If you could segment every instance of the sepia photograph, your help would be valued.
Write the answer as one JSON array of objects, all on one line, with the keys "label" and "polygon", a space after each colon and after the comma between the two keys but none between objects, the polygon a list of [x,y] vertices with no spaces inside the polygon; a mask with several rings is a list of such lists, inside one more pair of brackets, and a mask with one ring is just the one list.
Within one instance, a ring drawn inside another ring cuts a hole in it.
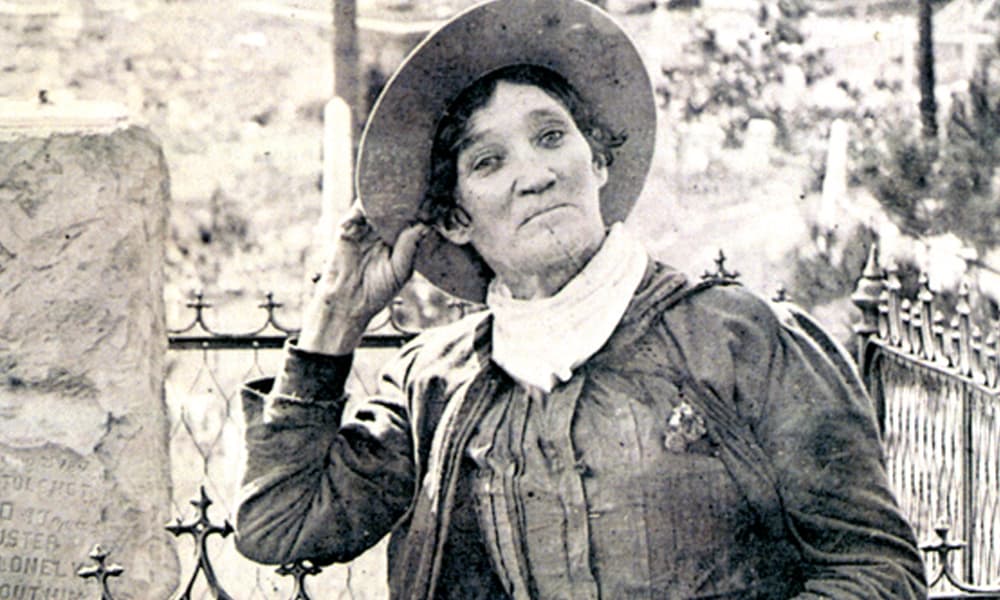
[{"label": "sepia photograph", "polygon": [[1000,2],[981,0],[0,0],[0,600],[366,600],[495,599],[1000,600]]}]

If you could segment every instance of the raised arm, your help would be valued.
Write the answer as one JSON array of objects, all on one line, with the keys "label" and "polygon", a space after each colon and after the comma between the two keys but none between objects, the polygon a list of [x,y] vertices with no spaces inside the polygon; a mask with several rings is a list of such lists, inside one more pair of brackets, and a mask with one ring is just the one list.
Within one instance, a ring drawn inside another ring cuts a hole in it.
[{"label": "raised arm", "polygon": [[415,471],[406,399],[393,377],[385,376],[377,394],[346,415],[343,385],[350,368],[350,356],[330,356],[306,352],[289,346],[283,373],[275,380],[252,381],[243,391],[247,457],[236,521],[237,547],[247,557],[262,563],[280,564],[306,558],[322,564],[349,561],[376,543],[404,513],[413,496]]},{"label": "raised arm", "polygon": [[376,395],[348,413],[344,385],[351,367],[352,354],[372,317],[387,305],[411,275],[414,252],[426,228],[421,224],[403,230],[393,248],[382,242],[356,205],[331,238],[326,265],[305,313],[298,344],[288,344],[283,371],[276,379],[252,382],[243,390],[246,430],[247,460],[236,527],[238,549],[249,558],[266,563],[283,563],[305,558],[321,563],[350,560],[378,541],[404,513],[413,495],[415,475],[411,431],[402,375],[417,349],[413,347],[399,359],[400,369],[389,369],[381,381]]}]

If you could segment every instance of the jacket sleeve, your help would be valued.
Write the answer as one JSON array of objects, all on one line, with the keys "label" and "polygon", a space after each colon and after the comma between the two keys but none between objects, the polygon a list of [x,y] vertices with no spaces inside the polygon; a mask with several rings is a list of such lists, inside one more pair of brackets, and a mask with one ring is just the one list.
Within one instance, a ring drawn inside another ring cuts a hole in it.
[{"label": "jacket sleeve", "polygon": [[254,561],[280,565],[304,558],[320,564],[349,561],[379,541],[405,512],[413,495],[415,474],[407,405],[401,382],[388,369],[382,378],[376,395],[345,412],[348,401],[344,388],[351,365],[351,356],[330,356],[300,351],[290,344],[286,349],[285,367],[276,379],[251,382],[243,389],[247,456],[236,520],[236,545],[240,552]]},{"label": "jacket sleeve", "polygon": [[860,381],[809,335],[794,327],[784,327],[768,304],[737,288],[717,291],[716,314],[708,317],[723,329],[719,337],[729,345],[722,353],[729,364],[727,381],[720,382],[751,424],[751,430],[770,462],[769,466],[777,488],[787,532],[800,554],[804,590],[797,599],[913,599],[926,597],[925,571],[912,529],[902,515],[888,484],[881,440],[873,406]]}]

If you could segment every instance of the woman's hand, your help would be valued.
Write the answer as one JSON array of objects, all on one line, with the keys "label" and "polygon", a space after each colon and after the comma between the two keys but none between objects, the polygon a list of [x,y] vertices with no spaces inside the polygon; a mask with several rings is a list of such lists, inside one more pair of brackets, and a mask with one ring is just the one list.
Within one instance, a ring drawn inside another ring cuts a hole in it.
[{"label": "woman's hand", "polygon": [[298,346],[304,350],[329,354],[344,354],[353,352],[372,318],[389,304],[412,275],[414,258],[420,241],[429,230],[427,225],[418,223],[403,230],[392,247],[382,241],[367,220],[359,204],[355,203],[332,239],[327,252],[328,256],[313,296],[305,310]]}]

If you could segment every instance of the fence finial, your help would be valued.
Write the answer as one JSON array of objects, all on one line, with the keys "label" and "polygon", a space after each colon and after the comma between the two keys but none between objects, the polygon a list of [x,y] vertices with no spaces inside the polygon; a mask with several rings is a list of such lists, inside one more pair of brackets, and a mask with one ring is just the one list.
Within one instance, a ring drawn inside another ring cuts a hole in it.
[{"label": "fence finial", "polygon": [[903,351],[908,353],[913,351],[914,331],[914,305],[909,298],[903,298],[899,305],[900,330],[901,334],[900,339],[900,347]]},{"label": "fence finial", "polygon": [[988,350],[988,370],[986,379],[988,387],[996,387],[1000,378],[1000,321],[992,323],[992,330],[989,336],[991,339]]},{"label": "fence finial", "polygon": [[184,524],[179,517],[175,523],[166,525],[166,529],[176,537],[187,534],[195,538],[197,565],[183,593],[175,598],[178,600],[190,600],[194,585],[198,578],[199,572],[204,572],[205,579],[215,600],[233,600],[230,596],[224,591],[218,581],[210,561],[207,546],[207,540],[210,535],[217,534],[224,538],[233,533],[233,528],[227,519],[222,526],[211,523],[208,516],[208,508],[213,502],[207,495],[204,486],[200,486],[200,499],[190,501],[192,505],[199,509],[197,520]]},{"label": "fence finial", "polygon": [[903,335],[902,320],[900,301],[900,294],[902,286],[898,274],[898,267],[893,260],[886,268],[886,274],[885,287],[888,294],[887,304],[888,308],[889,341],[892,345],[899,346]]},{"label": "fence finial", "polygon": [[956,305],[958,336],[958,366],[962,375],[970,376],[972,372],[972,355],[971,307],[969,303],[970,293],[967,281],[963,280],[960,285],[958,293],[958,300]]},{"label": "fence finial", "polygon": [[951,358],[950,337],[946,336],[945,317],[941,310],[934,310],[932,318],[932,331],[935,349],[934,354],[934,360],[945,365],[950,365]]},{"label": "fence finial", "polygon": [[938,572],[927,588],[932,588],[943,580],[970,597],[984,597],[993,598],[1000,594],[1000,587],[975,586],[965,583],[956,575],[951,567],[949,558],[952,553],[964,549],[967,544],[963,541],[950,539],[950,526],[946,523],[940,523],[934,528],[938,539],[936,543],[930,542],[921,545],[920,549],[926,553],[935,553],[938,557]]},{"label": "fence finial", "polygon": [[112,577],[119,577],[124,571],[123,567],[114,563],[109,565],[105,563],[109,554],[99,545],[95,545],[88,556],[98,564],[96,566],[82,567],[77,571],[77,575],[83,579],[87,579],[91,578],[96,579],[101,587],[101,600],[113,600],[108,585],[108,579]]},{"label": "fence finial", "polygon": [[739,277],[740,273],[737,271],[728,271],[726,267],[726,262],[727,258],[722,249],[720,248],[718,255],[714,260],[716,267],[715,272],[705,271],[701,276],[703,280],[736,281]]},{"label": "fence finial", "polygon": [[880,297],[885,288],[885,280],[878,263],[878,245],[873,243],[870,248],[863,272],[856,285],[855,290],[851,297],[852,302],[857,306],[861,313],[861,319],[854,325],[853,330],[857,337],[857,358],[860,365],[863,361],[865,345],[868,339],[879,332],[879,303]]},{"label": "fence finial", "polygon": [[295,586],[290,600],[312,600],[308,594],[305,585],[305,577],[319,574],[323,569],[309,561],[298,561],[288,565],[281,565],[276,571],[280,576],[289,576],[294,577]]},{"label": "fence finial", "polygon": [[275,313],[276,309],[283,307],[283,303],[275,301],[273,292],[269,291],[265,295],[265,299],[263,303],[259,304],[258,307],[266,311],[267,319],[265,323],[256,333],[264,330],[269,325],[280,332],[291,335],[297,333],[296,329],[285,326],[277,321]]},{"label": "fence finial", "polygon": [[787,290],[784,284],[780,284],[777,289],[773,297],[772,296],[772,301],[777,303],[788,302],[793,301]]},{"label": "fence finial", "polygon": [[920,347],[921,355],[924,359],[933,360],[936,358],[936,347],[934,342],[933,319],[933,306],[934,294],[930,289],[929,278],[926,272],[921,272],[919,279],[919,288],[917,297],[921,328],[920,333]]}]

